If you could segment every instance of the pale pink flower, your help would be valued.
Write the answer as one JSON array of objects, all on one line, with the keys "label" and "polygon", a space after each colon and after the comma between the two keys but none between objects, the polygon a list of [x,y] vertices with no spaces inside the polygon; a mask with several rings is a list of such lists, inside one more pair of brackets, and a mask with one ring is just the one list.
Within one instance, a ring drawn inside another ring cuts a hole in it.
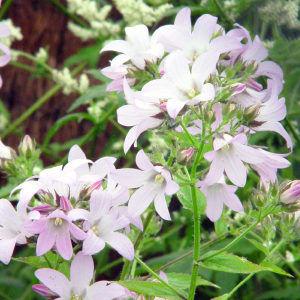
[{"label": "pale pink flower", "polygon": [[222,213],[223,209],[223,203],[232,210],[236,212],[241,212],[244,210],[242,205],[239,199],[235,194],[237,187],[235,186],[225,184],[224,176],[222,176],[218,183],[212,184],[214,185],[209,185],[205,182],[199,182],[195,185],[198,187],[201,187],[200,190],[206,198],[206,204],[207,202],[206,210],[206,214],[209,219],[213,222],[217,221],[220,217]]},{"label": "pale pink flower", "polygon": [[221,36],[213,39],[213,33],[223,30],[217,23],[217,18],[207,14],[202,15],[196,22],[192,32],[191,16],[191,12],[189,8],[183,8],[177,15],[175,19],[174,25],[163,26],[157,30],[153,35],[153,38],[157,40],[163,44],[166,52],[171,52],[178,49],[183,51],[188,60],[193,61],[200,55],[208,51],[212,52],[223,53],[241,48],[241,44],[236,38],[227,36]]},{"label": "pale pink flower", "polygon": [[232,183],[241,187],[245,186],[247,174],[246,169],[242,161],[247,163],[256,164],[264,162],[267,158],[265,154],[251,147],[245,145],[247,142],[247,136],[243,133],[238,134],[234,137],[225,133],[213,139],[213,151],[204,154],[204,158],[209,161],[212,161],[209,172],[206,177],[205,182],[208,186],[218,182],[225,171],[227,176]]},{"label": "pale pink flower", "polygon": [[300,180],[294,180],[296,181],[284,182],[282,184],[282,189],[280,192],[280,202],[281,202],[287,205],[299,202],[300,196]]},{"label": "pale pink flower", "polygon": [[92,255],[98,253],[105,247],[106,242],[123,256],[129,260],[133,260],[134,254],[134,250],[133,245],[129,238],[123,234],[115,231],[119,230],[130,224],[130,220],[123,216],[120,216],[116,213],[110,212],[112,199],[110,194],[104,191],[93,191],[90,201],[90,211],[82,209],[75,209],[69,212],[68,217],[73,220],[84,220],[83,229],[87,231],[88,236],[83,243],[83,253],[85,254]]},{"label": "pale pink flower", "polygon": [[70,232],[73,237],[79,240],[83,240],[87,238],[87,234],[85,233],[69,220],[67,216],[60,210],[56,210],[46,217],[40,219],[33,222],[29,225],[25,227],[27,230],[33,234],[39,234],[36,251],[37,256],[40,256],[46,253],[55,245],[59,253],[64,259],[69,260],[71,259],[73,252],[70,236]]},{"label": "pale pink flower", "polygon": [[266,151],[261,149],[258,149],[258,151],[266,155],[267,159],[264,162],[256,164],[249,164],[250,167],[256,171],[259,175],[263,184],[267,186],[269,182],[273,183],[274,184],[277,180],[277,169],[281,169],[289,167],[291,165],[289,161],[283,157],[288,155],[272,153]]},{"label": "pale pink flower", "polygon": [[68,300],[72,299],[89,300],[111,300],[125,294],[125,289],[121,286],[115,283],[111,283],[107,281],[99,281],[91,285],[89,285],[93,278],[94,274],[94,265],[92,257],[89,255],[83,255],[82,252],[78,252],[71,264],[70,273],[70,282],[67,277],[58,271],[47,268],[40,269],[35,272],[35,276],[47,287],[42,289],[36,285],[33,286],[33,290],[39,293],[43,296],[46,296],[48,292],[47,288],[60,297],[53,299],[60,300]]},{"label": "pale pink flower", "polygon": [[1,138],[0,141],[0,158],[9,159],[9,160],[13,158],[12,153],[13,153],[11,148],[6,146],[2,143]]},{"label": "pale pink flower", "polygon": [[[165,273],[161,271],[160,270],[160,274],[159,277],[164,281],[167,283],[168,283],[168,279]],[[169,300],[164,298],[159,297],[155,297],[154,300]],[[158,282],[160,282],[156,279],[153,281]]]},{"label": "pale pink flower", "polygon": [[16,244],[26,244],[29,237],[34,236],[24,227],[30,223],[32,219],[37,219],[41,216],[38,211],[30,212],[27,216],[27,204],[23,202],[18,203],[16,212],[13,206],[9,201],[5,199],[1,199],[0,202],[0,260],[7,265],[10,261]]},{"label": "pale pink flower", "polygon": [[[0,56],[0,67],[2,67],[8,64],[11,59],[11,52],[9,48],[5,45],[2,43],[0,43],[0,50],[5,54]],[[2,22],[0,24],[0,38],[5,38],[11,35],[11,33],[10,29],[8,25]],[[2,86],[3,82],[1,76],[0,77],[0,89]],[[1,7],[1,2],[0,5]]]},{"label": "pale pink flower", "polygon": [[117,170],[111,173],[112,178],[119,184],[128,188],[138,188],[130,198],[128,208],[129,214],[133,217],[141,215],[151,203],[154,199],[154,205],[157,212],[164,220],[171,220],[166,202],[165,195],[166,194],[170,196],[178,191],[180,187],[172,180],[171,175],[167,168],[162,166],[154,166],[148,159],[143,150],[140,150],[136,157],[136,163],[140,170],[126,168]]},{"label": "pale pink flower", "polygon": [[142,90],[142,95],[152,97],[156,97],[160,99],[167,99],[166,106],[169,116],[175,119],[185,105],[194,105],[204,101],[213,100],[215,95],[215,90],[213,85],[205,82],[208,76],[216,71],[216,67],[219,57],[218,53],[207,52],[198,57],[190,71],[189,63],[182,51],[176,50],[169,55],[166,59],[164,67],[165,74],[162,78],[151,81],[144,86]]},{"label": "pale pink flower", "polygon": [[122,107],[117,110],[118,119],[118,123],[125,126],[133,126],[129,131],[125,139],[124,144],[124,149],[125,155],[133,143],[136,148],[137,144],[137,140],[141,133],[147,130],[156,128],[162,125],[164,121],[163,111],[158,104],[143,101],[138,98],[139,93],[133,93],[128,85],[128,84],[124,77],[124,88],[125,98],[130,104]]}]

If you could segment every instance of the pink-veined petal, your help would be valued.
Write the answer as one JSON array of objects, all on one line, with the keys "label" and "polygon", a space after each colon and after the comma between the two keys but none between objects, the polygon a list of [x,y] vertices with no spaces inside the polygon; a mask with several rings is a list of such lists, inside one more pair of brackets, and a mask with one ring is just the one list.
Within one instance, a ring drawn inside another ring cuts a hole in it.
[{"label": "pink-veined petal", "polygon": [[95,283],[91,286],[89,288],[87,291],[88,299],[95,300],[101,299],[102,300],[111,300],[122,296],[125,295],[125,288],[119,285],[114,283],[110,283],[106,281],[100,281]]},{"label": "pink-veined petal", "polygon": [[220,198],[216,193],[216,189],[215,191],[214,187],[208,187],[204,186],[199,190],[205,195],[207,204],[206,209],[206,214],[209,219],[213,222],[216,222],[220,217],[222,213],[223,209],[223,203]]},{"label": "pink-veined petal", "polygon": [[266,155],[263,153],[255,149],[245,145],[243,145],[236,143],[232,143],[231,146],[237,156],[243,161],[247,163],[258,164],[256,163],[261,163],[267,159]]},{"label": "pink-veined petal", "polygon": [[164,193],[159,193],[155,198],[154,203],[155,209],[162,219],[166,220],[170,221],[171,219],[169,211],[167,205]]},{"label": "pink-veined petal", "polygon": [[14,250],[17,239],[17,237],[16,237],[12,239],[4,239],[0,240],[0,261],[7,265],[10,261]]},{"label": "pink-veined petal", "polygon": [[186,29],[188,31],[186,32],[191,32],[191,12],[190,8],[186,7],[182,9],[181,9],[176,16],[174,23],[174,25],[182,27]]},{"label": "pink-veined petal", "polygon": [[136,158],[136,163],[139,169],[143,170],[144,171],[152,169],[153,171],[154,167],[153,164],[150,162],[143,150],[141,150],[137,153]]},{"label": "pink-veined petal", "polygon": [[105,245],[105,244],[104,240],[103,240],[97,236],[96,236],[92,230],[89,230],[88,233],[88,238],[85,239],[83,243],[83,254],[86,255],[92,255],[97,253],[104,249]]}]

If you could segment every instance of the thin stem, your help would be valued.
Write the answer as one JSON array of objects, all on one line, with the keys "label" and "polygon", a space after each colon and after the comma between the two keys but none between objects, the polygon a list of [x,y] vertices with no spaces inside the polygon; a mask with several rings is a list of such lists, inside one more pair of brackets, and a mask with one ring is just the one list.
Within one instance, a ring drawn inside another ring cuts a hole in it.
[{"label": "thin stem", "polygon": [[43,255],[43,256],[47,263],[49,267],[49,268],[53,269],[53,267],[49,260],[48,259],[46,255]]},{"label": "thin stem", "polygon": [[294,127],[287,117],[286,116],[285,121],[287,126],[290,130],[292,134],[300,146],[300,138],[296,131]]},{"label": "thin stem", "polygon": [[[266,214],[261,218],[260,218],[255,222],[241,234],[225,247],[206,256],[205,257],[203,260],[204,261],[211,258],[216,256],[220,254],[225,251],[226,251],[238,242],[245,236],[262,221],[271,213],[274,208]],[[201,259],[200,260],[201,262]]]},{"label": "thin stem", "polygon": [[49,72],[52,73],[53,69],[54,68],[52,68],[48,65],[44,63],[39,61],[34,55],[29,54],[29,53],[18,50],[17,52],[18,54],[19,55],[24,57],[42,66]]},{"label": "thin stem", "polygon": [[123,258],[120,258],[116,260],[107,264],[103,267],[100,269],[98,269],[100,270],[96,273],[101,274],[110,269],[114,267],[123,262]]},{"label": "thin stem", "polygon": [[[144,224],[143,227],[144,230],[140,232],[134,244],[134,248],[136,252],[137,251],[144,236],[148,228],[152,218],[154,214],[154,211],[150,211],[147,216]],[[124,265],[120,278],[123,281],[129,272],[131,266],[131,262],[127,260]]]},{"label": "thin stem", "polygon": [[218,1],[219,0],[213,0],[213,1],[219,10],[220,12],[224,17],[231,27],[234,27],[233,21],[229,18],[224,10]]},{"label": "thin stem", "polygon": [[114,128],[115,127],[125,136],[127,135],[127,131],[115,121],[113,117],[109,117],[108,120],[113,126],[114,124]]},{"label": "thin stem", "polygon": [[0,15],[0,19],[1,21],[7,12],[10,6],[12,5],[13,1],[14,0],[6,0],[1,8]]},{"label": "thin stem", "polygon": [[86,28],[88,27],[85,22],[84,22],[79,18],[75,15],[71,13],[66,9],[64,5],[55,0],[46,0],[44,1],[49,2],[53,4],[54,5],[65,14],[71,19],[81,26]]},{"label": "thin stem", "polygon": [[187,136],[193,146],[198,149],[199,145],[195,144],[195,141],[191,135],[188,131],[184,124],[182,123],[184,122],[180,122],[180,124],[183,129],[183,130]]},{"label": "thin stem", "polygon": [[[253,274],[250,274],[243,280],[228,294],[227,299],[233,295],[238,289],[250,279],[252,278],[255,273],[251,273]],[[270,256],[274,254],[285,242],[285,239],[282,239],[273,249],[270,253]],[[262,262],[266,260],[268,258],[266,257]]]},{"label": "thin stem", "polygon": [[149,273],[156,279],[162,283],[162,284],[168,288],[173,292],[180,296],[182,299],[187,300],[187,298],[179,291],[175,288],[170,285],[162,279],[149,267],[136,255],[134,257],[137,262]]}]

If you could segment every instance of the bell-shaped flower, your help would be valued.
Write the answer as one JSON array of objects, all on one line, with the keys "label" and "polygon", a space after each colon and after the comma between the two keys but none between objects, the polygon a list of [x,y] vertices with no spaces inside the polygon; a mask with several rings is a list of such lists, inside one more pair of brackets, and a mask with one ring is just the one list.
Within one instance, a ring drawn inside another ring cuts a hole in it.
[{"label": "bell-shaped flower", "polygon": [[111,283],[106,281],[100,281],[93,283],[90,287],[90,283],[93,279],[94,273],[94,265],[92,257],[89,255],[83,255],[81,251],[76,254],[71,264],[70,273],[70,280],[64,275],[58,271],[47,268],[40,269],[35,272],[35,276],[44,284],[44,288],[39,285],[34,285],[32,289],[43,296],[51,295],[49,290],[60,297],[52,299],[69,300],[99,300],[97,299],[106,300],[111,300],[125,294],[125,289],[121,286],[115,283]]},{"label": "bell-shaped flower", "polygon": [[227,36],[220,36],[213,39],[213,35],[222,29],[217,23],[217,18],[207,14],[202,15],[195,23],[193,31],[191,31],[192,27],[191,22],[191,12],[189,8],[183,8],[176,16],[174,25],[164,26],[160,28],[153,34],[153,38],[157,40],[163,44],[166,52],[171,52],[175,50],[182,50],[189,61],[194,61],[199,56],[208,51],[212,52],[223,53],[229,52],[235,49],[241,48],[242,46],[238,40],[233,37]]},{"label": "bell-shaped flower", "polygon": [[277,180],[277,169],[281,169],[289,167],[291,165],[289,161],[283,157],[288,155],[286,155],[273,153],[260,149],[258,149],[258,151],[266,155],[267,159],[264,162],[256,164],[249,164],[250,167],[256,171],[259,175],[261,179],[261,182],[266,186],[267,186],[269,182],[274,184]]},{"label": "bell-shaped flower", "polygon": [[216,71],[216,65],[219,58],[219,54],[214,52],[207,52],[198,57],[190,70],[189,63],[182,51],[176,50],[169,55],[166,59],[164,68],[165,74],[162,78],[151,81],[144,86],[142,90],[142,95],[153,97],[157,97],[162,100],[167,100],[166,104],[166,108],[171,118],[175,119],[185,105],[195,105],[202,101],[214,100],[215,90],[213,85],[209,83],[204,83],[208,76]]},{"label": "bell-shaped flower", "polygon": [[10,261],[16,244],[26,244],[29,237],[34,235],[28,231],[25,226],[30,224],[32,219],[39,219],[40,215],[38,211],[32,211],[27,216],[27,204],[23,202],[19,202],[17,206],[17,210],[15,210],[11,202],[5,199],[1,199],[0,202],[0,260],[7,265]]},{"label": "bell-shaped flower", "polygon": [[0,160],[1,158],[3,159],[7,159],[9,160],[13,158],[14,150],[9,147],[5,146],[2,142],[0,138]]},{"label": "bell-shaped flower", "polygon": [[213,139],[213,151],[204,154],[204,158],[209,161],[212,162],[208,173],[205,179],[205,183],[208,185],[212,185],[218,182],[225,171],[227,176],[232,183],[238,186],[242,187],[246,184],[247,171],[242,161],[247,163],[256,164],[264,162],[267,158],[265,154],[251,147],[245,145],[247,142],[247,136],[243,133],[238,134],[234,137],[225,133]]},{"label": "bell-shaped flower", "polygon": [[116,213],[110,211],[112,201],[110,194],[104,191],[99,191],[95,190],[92,194],[90,201],[90,211],[82,209],[75,209],[69,212],[68,217],[73,220],[84,220],[83,229],[87,231],[88,236],[83,243],[83,253],[85,254],[92,255],[98,253],[105,247],[105,243],[107,243],[124,257],[129,260],[133,260],[134,254],[134,250],[133,245],[129,238],[120,232],[114,232],[125,227],[130,224],[130,220],[123,216],[120,216]]},{"label": "bell-shaped flower", "polygon": [[[133,27],[126,27],[125,29],[126,35],[130,42],[125,41],[121,40],[117,40],[109,43],[101,50],[101,53],[105,51],[115,51],[121,53],[122,56],[116,59],[121,60],[124,62],[131,60],[133,65],[140,69],[144,69],[147,61],[151,62],[156,63],[158,59],[162,57],[164,53],[164,49],[161,43],[157,43],[153,38],[149,37],[149,33],[148,28],[144,25],[137,25]],[[116,65],[120,67],[120,63]]]},{"label": "bell-shaped flower", "polygon": [[141,133],[147,130],[153,129],[161,126],[164,120],[163,110],[157,104],[153,103],[149,103],[138,99],[137,94],[132,92],[125,78],[124,79],[124,87],[125,99],[132,104],[123,106],[117,110],[118,119],[118,123],[125,126],[133,126],[129,131],[125,139],[124,144],[124,149],[125,155],[133,143],[136,148],[137,144],[137,140]]},{"label": "bell-shaped flower", "polygon": [[165,197],[165,193],[170,196],[178,191],[180,187],[172,180],[171,175],[167,168],[162,166],[154,166],[148,159],[143,150],[140,150],[136,157],[136,163],[140,170],[126,168],[117,170],[111,173],[112,178],[119,184],[128,188],[138,188],[130,198],[128,206],[128,212],[132,217],[136,217],[142,214],[154,199],[154,205],[157,212],[164,220],[171,220]]},{"label": "bell-shaped flower", "polygon": [[74,224],[70,221],[68,217],[60,210],[56,210],[50,214],[46,217],[40,219],[33,222],[29,225],[25,227],[30,233],[35,234],[39,234],[36,251],[37,256],[40,256],[46,253],[55,245],[59,253],[64,259],[69,260],[71,259],[73,252],[70,236],[70,232],[74,238],[79,240],[83,240],[87,238],[87,234],[80,229]]},{"label": "bell-shaped flower", "polygon": [[[2,43],[0,43],[0,50],[5,54],[0,56],[0,67],[7,65],[10,62],[11,58],[11,52],[9,48],[5,45]],[[8,25],[3,22],[1,22],[0,25],[0,38],[5,38],[11,35],[11,31]],[[2,86],[3,82],[1,76],[0,77],[0,89]],[[1,6],[1,2],[0,4]]]},{"label": "bell-shaped flower", "polygon": [[278,99],[278,93],[276,87],[276,83],[271,80],[268,80],[268,86],[270,86],[272,91],[269,99],[260,105],[259,106],[259,114],[255,118],[249,125],[250,128],[256,132],[272,131],[280,134],[285,140],[288,148],[292,148],[293,146],[292,141],[289,135],[279,121],[281,121],[285,118],[287,111],[286,112],[285,98]]},{"label": "bell-shaped flower", "polygon": [[236,212],[240,212],[244,211],[243,207],[239,199],[235,194],[237,187],[235,186],[225,184],[224,176],[222,176],[220,180],[216,183],[212,185],[209,185],[205,182],[199,182],[195,185],[198,187],[201,187],[200,190],[206,198],[207,205],[206,208],[206,214],[209,219],[213,222],[217,221],[220,217],[222,213],[223,209],[223,204],[224,204],[231,209]]}]

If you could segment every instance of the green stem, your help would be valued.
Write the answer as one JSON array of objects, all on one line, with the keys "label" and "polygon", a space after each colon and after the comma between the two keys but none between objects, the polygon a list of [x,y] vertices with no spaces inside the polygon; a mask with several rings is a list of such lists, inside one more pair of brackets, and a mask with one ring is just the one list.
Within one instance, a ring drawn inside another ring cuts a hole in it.
[{"label": "green stem", "polygon": [[48,259],[46,255],[43,255],[43,256],[45,259],[49,267],[49,268],[53,269],[53,267],[49,260]]},{"label": "green stem", "polygon": [[29,53],[18,50],[17,52],[19,56],[22,56],[42,66],[49,72],[52,73],[53,69],[54,68],[52,68],[48,65],[44,63],[39,61],[34,55],[29,54]]},{"label": "green stem", "polygon": [[167,165],[168,168],[171,167],[173,162],[174,158],[171,154],[168,160]]},{"label": "green stem", "polygon": [[[199,259],[200,255],[200,229],[199,214],[197,204],[196,187],[194,184],[191,188],[193,205],[194,221],[194,255],[192,273],[190,287],[189,293],[188,300],[193,300],[195,295],[197,277],[198,275],[198,269],[199,267],[197,263]],[[192,179],[194,179],[193,176]]]},{"label": "green stem", "polygon": [[[145,222],[143,226],[143,231],[140,231],[138,236],[134,244],[134,250],[137,251],[144,236],[148,228],[152,218],[154,214],[154,211],[150,211],[152,212],[149,212],[146,218]],[[127,275],[129,272],[131,266],[131,262],[127,260],[124,265],[120,278],[120,280],[124,280]]]},{"label": "green stem", "polygon": [[[206,260],[216,256],[220,254],[225,251],[226,251],[238,242],[244,237],[254,228],[261,222],[272,212],[274,208],[266,214],[261,218],[260,218],[249,227],[241,234],[225,247],[206,256],[205,257],[203,260]],[[201,262],[201,259],[200,260]]]},{"label": "green stem", "polygon": [[294,127],[287,117],[286,116],[285,121],[287,126],[290,130],[292,134],[300,146],[300,138],[296,131]]},{"label": "green stem", "polygon": [[8,64],[25,70],[26,70],[30,72],[35,73],[36,71],[36,69],[32,67],[22,63],[14,61],[12,61]]},{"label": "green stem", "polygon": [[183,130],[186,134],[192,145],[197,149],[198,149],[199,145],[195,144],[195,140],[196,141],[191,135],[188,131],[184,124],[182,123],[184,122],[180,122],[180,124],[183,129]]},{"label": "green stem", "polygon": [[149,267],[136,255],[135,256],[135,260],[149,273],[156,279],[159,281],[165,286],[173,292],[180,296],[181,298],[186,300],[186,297],[179,291],[175,288],[170,285],[162,279]]},{"label": "green stem", "polygon": [[109,117],[108,120],[113,126],[114,124],[114,128],[115,127],[125,136],[127,135],[127,131],[115,121],[113,117]]},{"label": "green stem", "polygon": [[[22,123],[32,114],[40,107],[51,98],[54,94],[58,92],[62,87],[61,85],[57,84],[49,90],[39,99],[27,110],[16,120],[9,126],[7,130],[3,132],[2,137],[2,139],[8,135],[11,132],[18,126]],[[72,77],[78,73],[84,68],[86,64],[84,63],[75,68],[71,73]]]},{"label": "green stem", "polygon": [[[227,299],[229,299],[238,289],[250,279],[252,278],[255,273],[251,273],[253,274],[250,274],[235,287],[227,296]],[[285,242],[285,239],[282,239],[273,249],[270,253],[270,256],[274,254]],[[268,258],[266,257],[262,262],[266,260]]]},{"label": "green stem", "polygon": [[232,21],[227,15],[226,13],[218,1],[219,0],[213,0],[213,1],[219,10],[220,12],[224,17],[231,27],[234,27],[234,25]]},{"label": "green stem", "polygon": [[118,265],[119,264],[120,264],[123,262],[123,258],[120,258],[116,260],[107,264],[97,272],[97,274],[101,274],[110,269]]},{"label": "green stem", "polygon": [[6,0],[2,6],[1,8],[0,15],[0,19],[1,21],[7,12],[9,8],[13,2],[13,0]]},{"label": "green stem", "polygon": [[88,27],[85,22],[84,22],[79,18],[75,15],[74,15],[67,10],[64,5],[55,0],[46,0],[44,1],[49,2],[53,4],[54,5],[65,14],[71,19],[81,26],[85,28],[89,28]]}]

